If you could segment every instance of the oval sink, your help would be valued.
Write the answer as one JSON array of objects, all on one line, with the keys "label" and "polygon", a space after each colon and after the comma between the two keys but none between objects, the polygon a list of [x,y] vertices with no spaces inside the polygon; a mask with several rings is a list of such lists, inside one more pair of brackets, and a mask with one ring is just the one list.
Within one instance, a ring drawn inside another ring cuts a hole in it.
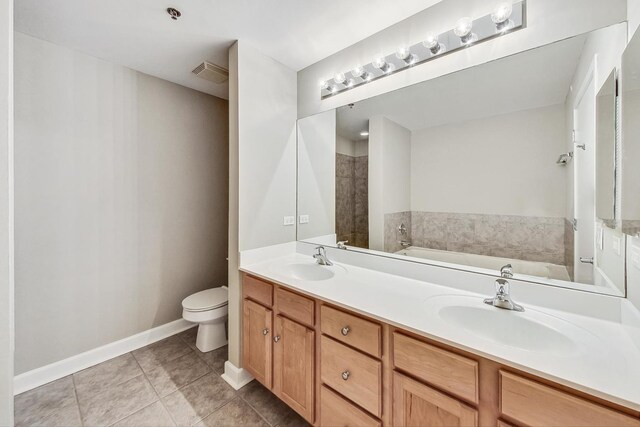
[{"label": "oval sink", "polygon": [[426,301],[437,313],[439,318],[447,324],[455,326],[467,333],[498,344],[531,352],[541,352],[558,355],[574,355],[579,352],[586,340],[590,341],[597,340],[596,336],[584,329],[560,318],[526,307],[523,313],[501,309],[483,303],[482,298],[458,295],[448,295],[430,298]]},{"label": "oval sink", "polygon": [[344,270],[343,268],[335,265],[331,266],[323,266],[313,262],[304,263],[303,261],[299,263],[292,263],[279,267],[278,270],[281,274],[286,275],[298,280],[313,281],[319,281],[331,279],[336,275],[336,272]]}]

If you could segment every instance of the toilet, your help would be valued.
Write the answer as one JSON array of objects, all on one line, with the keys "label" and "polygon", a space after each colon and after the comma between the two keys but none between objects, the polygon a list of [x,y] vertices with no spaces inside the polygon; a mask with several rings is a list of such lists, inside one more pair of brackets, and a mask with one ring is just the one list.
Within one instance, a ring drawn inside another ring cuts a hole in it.
[{"label": "toilet", "polygon": [[188,321],[199,324],[196,342],[196,347],[202,352],[208,352],[221,347],[227,344],[227,335],[225,325],[227,320],[228,308],[228,286],[224,286],[216,288],[209,289],[190,295],[182,301],[183,313],[183,318]]}]

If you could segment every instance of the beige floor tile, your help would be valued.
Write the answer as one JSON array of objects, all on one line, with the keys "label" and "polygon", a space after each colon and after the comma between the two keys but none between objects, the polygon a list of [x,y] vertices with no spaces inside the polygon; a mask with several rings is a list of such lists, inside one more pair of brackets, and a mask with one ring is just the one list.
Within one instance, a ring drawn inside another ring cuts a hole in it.
[{"label": "beige floor tile", "polygon": [[224,373],[224,364],[228,359],[228,346],[225,346],[218,349],[205,353],[203,353],[196,349],[197,354],[207,363],[212,370],[220,375]]},{"label": "beige floor tile", "polygon": [[273,426],[283,425],[289,425],[294,426],[307,424],[297,413],[278,398],[260,383],[255,380],[239,390],[238,394],[259,413],[266,419],[269,424]]},{"label": "beige floor tile", "polygon": [[32,425],[42,421],[57,410],[71,406],[76,405],[76,399],[73,382],[71,376],[68,376],[16,396],[14,402],[15,407],[14,410],[15,424],[19,426],[26,425]]},{"label": "beige floor tile", "polygon": [[110,425],[134,413],[156,401],[158,398],[153,388],[144,375],[140,375],[122,383],[108,388],[99,394],[95,394],[87,398],[83,398],[78,396],[83,423],[92,426],[105,426]]},{"label": "beige floor tile", "polygon": [[30,427],[42,426],[43,427],[81,427],[82,425],[79,409],[77,403],[75,403],[64,407],[58,408],[41,420],[37,420],[29,424]]},{"label": "beige floor tile", "polygon": [[79,398],[86,399],[105,390],[110,387],[120,384],[143,373],[137,362],[130,352],[123,355],[89,368],[73,374],[73,379]]},{"label": "beige floor tile", "polygon": [[113,427],[171,427],[175,425],[169,414],[160,401],[158,401],[146,407],[118,422]]},{"label": "beige floor tile", "polygon": [[178,336],[180,336],[183,341],[193,349],[195,350],[196,348],[196,340],[197,336],[198,326],[195,326],[180,333]]},{"label": "beige floor tile", "polygon": [[134,351],[132,353],[144,371],[148,372],[160,365],[173,360],[188,353],[192,350],[179,335],[175,335],[166,339]]},{"label": "beige floor tile", "polygon": [[217,374],[211,373],[184,387],[162,398],[165,406],[173,418],[179,426],[190,426],[201,420],[236,396],[235,390],[230,386]]},{"label": "beige floor tile", "polygon": [[222,427],[220,426],[268,427],[269,425],[249,405],[240,398],[236,398],[231,401],[213,413],[197,424],[198,427]]},{"label": "beige floor tile", "polygon": [[157,367],[147,372],[147,377],[159,396],[164,396],[182,387],[211,372],[211,368],[193,351],[190,352],[178,358],[162,364],[158,364]]}]

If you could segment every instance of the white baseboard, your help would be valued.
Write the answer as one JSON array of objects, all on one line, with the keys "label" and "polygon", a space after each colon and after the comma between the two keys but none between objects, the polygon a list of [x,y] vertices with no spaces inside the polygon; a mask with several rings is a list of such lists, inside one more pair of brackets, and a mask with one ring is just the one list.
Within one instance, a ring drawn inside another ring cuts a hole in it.
[{"label": "white baseboard", "polygon": [[224,365],[225,370],[222,378],[228,383],[236,390],[238,390],[250,382],[254,379],[248,371],[242,368],[237,367],[229,361],[226,361]]},{"label": "white baseboard", "polygon": [[14,394],[16,395],[35,388],[113,358],[163,339],[188,329],[196,325],[183,319],[174,321],[88,351],[18,375],[14,377]]}]

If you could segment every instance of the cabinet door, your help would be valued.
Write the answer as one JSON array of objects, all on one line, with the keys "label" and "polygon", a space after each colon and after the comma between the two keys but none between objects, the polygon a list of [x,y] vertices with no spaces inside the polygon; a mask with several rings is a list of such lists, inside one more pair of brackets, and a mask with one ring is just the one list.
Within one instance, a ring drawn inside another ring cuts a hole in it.
[{"label": "cabinet door", "polygon": [[273,390],[276,395],[312,424],[314,420],[314,391],[315,385],[314,376],[315,358],[314,331],[298,323],[278,315],[275,319],[274,344],[274,385]]},{"label": "cabinet door", "polygon": [[457,427],[468,426],[477,427],[477,411],[461,402],[412,379],[398,373],[394,371],[393,398],[393,424],[398,427],[403,426]]},{"label": "cabinet door", "polygon": [[256,379],[271,390],[272,384],[272,311],[252,301],[245,299],[243,303],[243,367],[249,371]]}]

